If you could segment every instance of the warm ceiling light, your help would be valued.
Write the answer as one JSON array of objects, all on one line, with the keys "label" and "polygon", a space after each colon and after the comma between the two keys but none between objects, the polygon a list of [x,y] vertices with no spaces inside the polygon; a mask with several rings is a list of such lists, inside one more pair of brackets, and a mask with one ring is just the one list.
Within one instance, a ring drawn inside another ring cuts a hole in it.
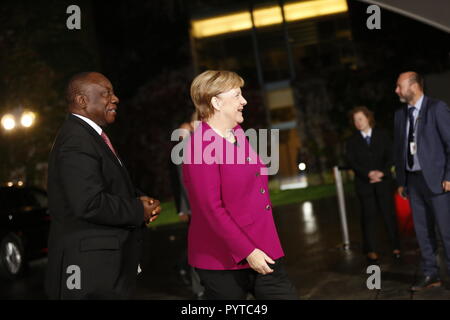
[{"label": "warm ceiling light", "polygon": [[[196,20],[192,20],[192,33],[195,38],[202,38],[239,31],[247,30],[252,28],[251,17],[249,12],[240,12],[232,14],[209,18]],[[284,5],[285,17],[287,22],[295,21],[327,15],[340,13],[348,11],[346,0],[311,0],[292,3]],[[254,19],[256,27],[260,27],[278,24],[282,23],[281,7],[277,6],[273,6],[254,10]]]},{"label": "warm ceiling light", "polygon": [[22,126],[27,127],[27,128],[32,126],[34,122],[35,118],[35,114],[32,112],[27,111],[23,113],[21,117],[21,122]]},{"label": "warm ceiling light", "polygon": [[250,13],[248,12],[242,12],[228,15],[205,19],[194,21],[192,23],[193,33],[195,37],[200,38],[207,37],[220,34],[229,33],[238,31],[250,29],[252,27]]},{"label": "warm ceiling light", "polygon": [[7,114],[3,116],[1,120],[1,123],[4,129],[9,131],[15,128],[16,124],[14,116],[10,114]]},{"label": "warm ceiling light", "polygon": [[285,13],[285,17],[287,21],[295,21],[300,20],[332,14],[344,12],[348,11],[347,2],[344,0],[321,0],[317,1],[310,1],[287,4],[284,7]]},{"label": "warm ceiling light", "polygon": [[255,26],[258,27],[262,27],[282,23],[282,17],[281,8],[278,6],[274,7],[272,7],[264,9],[259,9],[254,11],[254,16]]}]

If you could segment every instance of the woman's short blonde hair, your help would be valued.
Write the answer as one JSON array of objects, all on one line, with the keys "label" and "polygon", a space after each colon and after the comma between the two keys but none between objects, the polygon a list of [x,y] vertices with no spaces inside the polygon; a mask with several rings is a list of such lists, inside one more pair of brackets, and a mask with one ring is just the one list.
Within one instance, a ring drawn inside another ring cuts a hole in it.
[{"label": "woman's short blonde hair", "polygon": [[192,82],[190,91],[191,93],[191,97],[196,109],[200,120],[206,120],[214,114],[214,108],[211,103],[211,99],[219,94],[235,88],[239,88],[244,86],[244,80],[239,75],[232,71],[216,70],[207,70],[196,77]]}]

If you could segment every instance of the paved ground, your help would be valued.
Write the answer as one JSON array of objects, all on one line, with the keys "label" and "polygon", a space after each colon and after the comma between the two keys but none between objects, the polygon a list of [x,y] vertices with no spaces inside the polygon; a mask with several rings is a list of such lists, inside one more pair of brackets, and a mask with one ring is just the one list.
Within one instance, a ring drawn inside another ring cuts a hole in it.
[{"label": "paved ground", "polygon": [[[414,236],[402,236],[404,257],[399,263],[391,257],[391,250],[387,244],[387,237],[383,225],[379,225],[380,243],[383,249],[380,260],[381,278],[381,290],[369,290],[366,285],[367,279],[370,275],[366,273],[367,264],[360,248],[360,232],[358,211],[359,207],[355,199],[347,199],[349,231],[352,245],[349,251],[342,250],[342,239],[336,198],[279,207],[275,209],[275,217],[281,239],[286,255],[286,265],[291,278],[298,288],[301,299],[340,299],[344,300],[357,299],[450,299],[450,292],[443,287],[430,289],[420,293],[413,294],[408,290],[420,274],[419,255]],[[150,261],[155,261],[155,272],[142,274],[137,297],[145,299],[180,299],[193,298],[190,292],[174,275],[175,262],[171,257],[175,252],[182,253],[186,229],[182,225],[175,228],[162,228],[148,232],[148,252],[146,265],[151,265]],[[165,250],[152,250],[151,243],[155,246],[162,246]],[[174,263],[159,263],[157,261],[173,261]],[[447,280],[445,272],[442,277]]]},{"label": "paved ground", "polygon": [[[353,199],[347,199],[349,229],[352,244],[349,251],[343,250],[340,245],[342,240],[336,198],[329,199],[275,208],[275,217],[281,239],[286,255],[286,266],[292,280],[298,288],[301,299],[321,300],[323,299],[342,300],[365,299],[405,300],[414,299],[425,300],[450,299],[450,291],[443,287],[428,289],[420,293],[413,294],[408,290],[420,274],[419,253],[413,236],[404,236],[402,240],[404,256],[401,262],[395,262],[392,258],[388,247],[384,227],[380,226],[380,237],[383,250],[380,258],[381,280],[381,290],[369,290],[365,284],[369,276],[366,272],[367,264],[360,250],[360,233],[357,201]],[[177,225],[151,229],[146,232],[143,272],[139,277],[136,299],[193,299],[189,286],[185,285],[178,274],[177,267],[185,247],[186,225]],[[42,259],[33,263],[25,276],[14,282],[0,281],[0,299],[46,299],[43,290],[43,279],[47,260]],[[447,280],[447,275],[443,272],[442,277]]]}]

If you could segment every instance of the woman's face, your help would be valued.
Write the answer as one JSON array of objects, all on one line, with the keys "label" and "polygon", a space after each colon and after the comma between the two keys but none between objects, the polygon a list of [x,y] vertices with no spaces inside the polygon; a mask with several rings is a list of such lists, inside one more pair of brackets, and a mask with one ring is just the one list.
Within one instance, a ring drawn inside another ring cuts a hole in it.
[{"label": "woman's face", "polygon": [[356,128],[360,131],[365,131],[369,129],[370,127],[368,118],[367,118],[363,112],[358,112],[353,115],[354,124]]},{"label": "woman's face", "polygon": [[243,96],[240,88],[234,88],[230,90],[222,93],[216,96],[218,100],[218,104],[220,108],[220,112],[223,118],[222,119],[228,122],[234,126],[243,122],[244,118],[243,117],[243,108],[247,103]]}]

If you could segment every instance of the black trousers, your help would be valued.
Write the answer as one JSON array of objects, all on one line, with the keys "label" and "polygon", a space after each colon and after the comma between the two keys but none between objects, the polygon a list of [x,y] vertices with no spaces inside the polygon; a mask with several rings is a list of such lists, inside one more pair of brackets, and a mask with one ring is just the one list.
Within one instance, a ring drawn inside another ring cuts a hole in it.
[{"label": "black trousers", "polygon": [[394,206],[394,199],[392,186],[390,185],[389,181],[373,184],[362,194],[358,193],[358,197],[361,205],[361,222],[363,242],[363,253],[374,252],[379,252],[379,247],[377,244],[377,224],[380,213],[382,216],[387,229],[390,242],[392,249],[400,249],[400,245],[398,233],[398,229]]},{"label": "black trousers", "polygon": [[196,268],[202,284],[205,288],[204,298],[208,300],[245,300],[249,292],[258,300],[298,300],[298,294],[296,289],[291,282],[283,265],[282,259],[277,259],[274,264],[267,264],[274,270],[271,274],[261,275],[252,269],[230,270],[208,270]]}]

